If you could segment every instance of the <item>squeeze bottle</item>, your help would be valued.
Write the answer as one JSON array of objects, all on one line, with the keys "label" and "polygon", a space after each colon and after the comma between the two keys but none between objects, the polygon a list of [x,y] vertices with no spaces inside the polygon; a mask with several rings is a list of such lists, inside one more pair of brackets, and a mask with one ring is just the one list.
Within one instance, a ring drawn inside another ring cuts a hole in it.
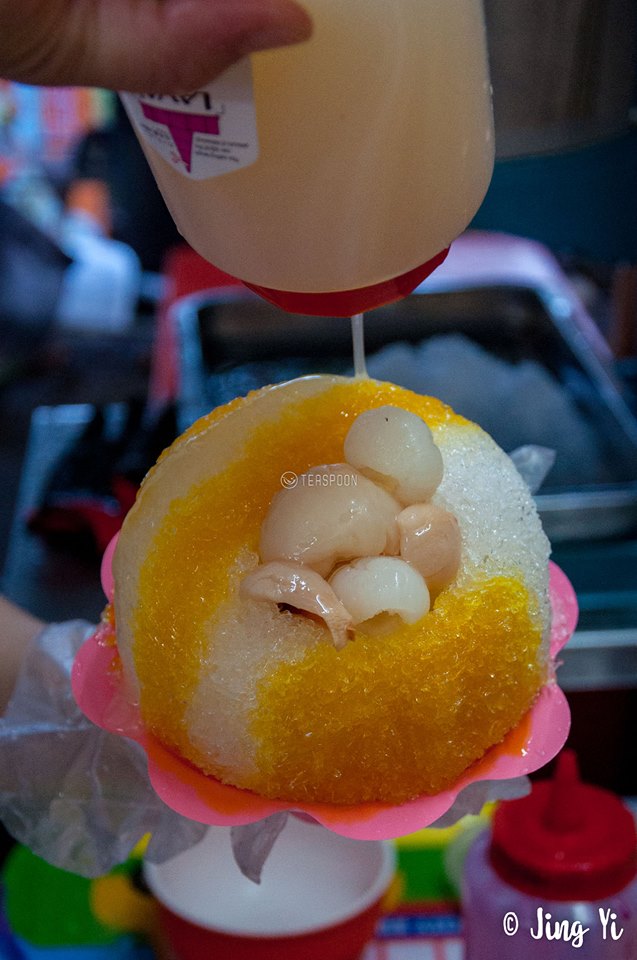
[{"label": "squeeze bottle", "polygon": [[493,167],[493,128],[482,0],[307,0],[315,31],[309,42],[247,56],[206,87],[184,96],[122,94],[123,101],[177,227],[193,248],[219,268],[240,279],[268,299],[294,312],[347,316],[406,295],[443,259],[450,243],[465,229],[484,198]]},{"label": "squeeze bottle", "polygon": [[554,779],[535,783],[529,796],[501,804],[495,814],[491,831],[484,831],[471,847],[465,865],[462,887],[462,903],[466,944],[466,960],[573,960],[635,960],[637,956],[637,841],[634,818],[618,797],[608,791],[580,782],[574,753],[566,750],[559,758]]}]

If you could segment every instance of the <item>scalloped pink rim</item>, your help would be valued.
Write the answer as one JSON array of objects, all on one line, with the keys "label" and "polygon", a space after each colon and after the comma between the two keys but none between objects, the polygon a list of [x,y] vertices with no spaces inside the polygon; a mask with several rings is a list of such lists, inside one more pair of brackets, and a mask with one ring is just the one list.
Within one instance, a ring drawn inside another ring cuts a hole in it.
[{"label": "scalloped pink rim", "polygon": [[[187,818],[212,825],[229,826],[251,823],[283,809],[303,812],[337,834],[361,840],[390,839],[413,832],[433,823],[447,811],[464,788],[477,781],[515,778],[535,771],[551,760],[564,746],[570,727],[570,711],[565,696],[552,676],[523,720],[505,739],[469,768],[453,787],[435,796],[423,796],[400,805],[373,803],[345,806],[326,804],[295,804],[267,799],[250,792],[220,783],[170,752],[143,727],[138,708],[127,700],[116,648],[103,627],[94,633],[77,654],[72,673],[72,687],[78,705],[89,719],[101,728],[137,741],[147,752],[150,780],[156,792],[167,805]],[[574,631],[578,614],[577,600],[571,584],[559,567],[550,563],[549,587],[553,618],[549,652],[553,662]],[[112,598],[112,543],[105,554],[102,569],[102,581],[107,597]]]}]

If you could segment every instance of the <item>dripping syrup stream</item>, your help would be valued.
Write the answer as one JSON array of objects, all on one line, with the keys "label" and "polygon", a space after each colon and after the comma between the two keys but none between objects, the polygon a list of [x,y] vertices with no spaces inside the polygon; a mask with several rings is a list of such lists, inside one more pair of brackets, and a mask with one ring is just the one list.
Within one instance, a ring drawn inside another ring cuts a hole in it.
[{"label": "dripping syrup stream", "polygon": [[358,378],[367,378],[364,337],[364,313],[359,313],[351,317],[354,370],[354,376]]}]

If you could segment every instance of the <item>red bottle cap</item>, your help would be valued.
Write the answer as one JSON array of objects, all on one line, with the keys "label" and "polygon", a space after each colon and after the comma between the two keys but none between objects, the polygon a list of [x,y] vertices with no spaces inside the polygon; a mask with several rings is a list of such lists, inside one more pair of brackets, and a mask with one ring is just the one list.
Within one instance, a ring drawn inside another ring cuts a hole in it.
[{"label": "red bottle cap", "polygon": [[492,865],[505,882],[522,891],[546,900],[599,900],[613,895],[626,886],[637,874],[637,836],[633,817],[617,796],[606,790],[582,783],[579,777],[576,757],[572,751],[564,751],[559,758],[553,780],[536,782],[527,797],[501,804],[494,817],[490,854]]},{"label": "red bottle cap", "polygon": [[283,309],[292,313],[334,317],[349,317],[400,299],[410,293],[443,262],[449,252],[448,247],[427,262],[403,274],[380,283],[358,289],[321,293],[309,293],[277,290],[243,281],[245,285],[266,300]]}]

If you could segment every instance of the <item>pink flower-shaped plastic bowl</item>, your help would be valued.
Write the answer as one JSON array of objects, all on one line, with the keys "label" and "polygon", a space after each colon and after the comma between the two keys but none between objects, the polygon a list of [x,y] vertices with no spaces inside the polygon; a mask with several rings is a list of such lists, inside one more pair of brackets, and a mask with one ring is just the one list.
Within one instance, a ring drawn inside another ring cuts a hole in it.
[{"label": "pink flower-shaped plastic bowl", "polygon": [[[468,769],[452,787],[436,795],[422,796],[399,805],[367,803],[346,806],[317,803],[300,804],[267,799],[251,792],[223,784],[169,751],[144,727],[138,707],[128,701],[113,629],[103,623],[83,646],[76,657],[72,675],[72,687],[78,705],[88,718],[101,728],[137,741],[146,750],[152,787],[166,804],[187,818],[211,825],[230,826],[258,821],[278,811],[289,810],[305,813],[335,833],[361,840],[389,839],[410,833],[433,823],[447,812],[463,789],[477,781],[515,778],[539,769],[558,753],[566,741],[570,724],[570,713],[567,701],[555,679],[555,660],[575,629],[577,618],[577,602],[573,588],[563,572],[551,562],[549,584],[552,613],[550,652],[552,662],[550,678],[540,692],[533,706],[516,728]],[[102,569],[102,580],[106,596],[112,600],[113,589],[111,565],[114,541],[105,553]]]}]

